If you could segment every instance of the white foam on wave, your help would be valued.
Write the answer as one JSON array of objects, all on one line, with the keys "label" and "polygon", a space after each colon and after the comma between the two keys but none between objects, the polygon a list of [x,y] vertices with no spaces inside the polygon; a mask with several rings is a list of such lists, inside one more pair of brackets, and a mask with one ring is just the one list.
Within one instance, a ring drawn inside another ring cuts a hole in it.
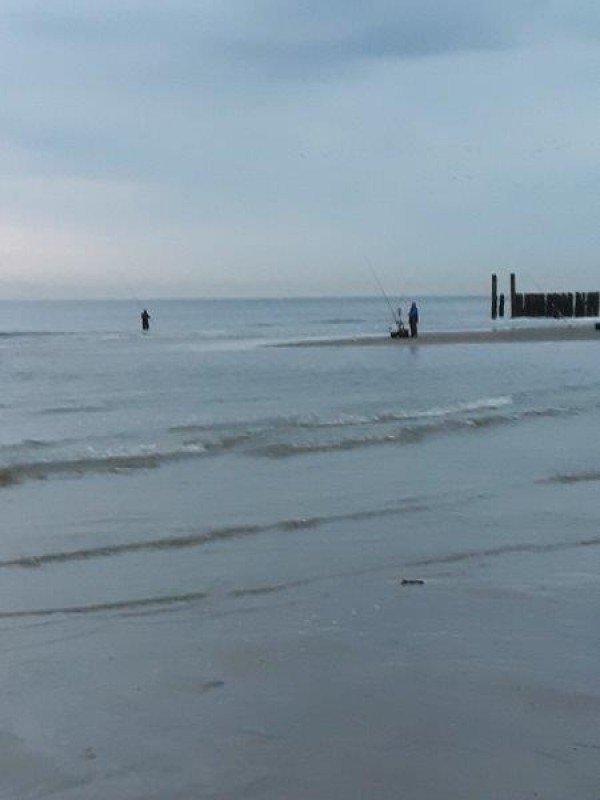
[{"label": "white foam on wave", "polygon": [[52,454],[44,450],[46,458],[37,460],[32,451],[27,461],[0,465],[0,486],[8,487],[25,481],[53,477],[72,477],[108,473],[118,474],[138,470],[152,469],[171,462],[213,457],[231,453],[247,457],[284,458],[386,445],[413,445],[435,436],[477,431],[500,425],[514,424],[527,419],[568,414],[568,410],[551,407],[501,413],[497,400],[495,405],[470,405],[468,412],[464,405],[460,408],[461,414],[438,414],[423,418],[395,420],[386,425],[354,423],[331,428],[319,424],[306,432],[302,439],[298,435],[298,429],[264,428],[249,429],[215,436],[213,430],[202,436],[188,436],[166,446],[157,442],[133,445],[129,448],[108,446],[104,449],[86,446],[84,454],[75,452],[68,454],[63,451]]},{"label": "white foam on wave", "polygon": [[426,409],[387,411],[371,415],[345,412],[333,417],[324,417],[314,413],[239,420],[212,422],[193,422],[170,426],[168,433],[182,434],[207,433],[211,431],[234,430],[244,429],[250,432],[292,429],[320,429],[353,427],[449,416],[482,410],[499,409],[513,405],[513,398],[509,396],[497,396],[462,402],[444,407],[434,407]]}]

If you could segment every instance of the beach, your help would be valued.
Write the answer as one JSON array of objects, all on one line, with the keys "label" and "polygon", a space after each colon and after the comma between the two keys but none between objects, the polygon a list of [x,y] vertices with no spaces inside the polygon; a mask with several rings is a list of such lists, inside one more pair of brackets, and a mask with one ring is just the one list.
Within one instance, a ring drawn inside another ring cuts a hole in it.
[{"label": "beach", "polygon": [[[423,299],[419,344],[385,338],[380,301],[371,297],[312,301],[154,302],[150,335],[143,336],[127,303],[1,305],[0,370],[2,381],[0,616],[3,638],[0,797],[9,799],[57,797],[73,800],[289,799],[356,798],[597,800],[600,774],[597,600],[600,594],[600,540],[596,499],[600,474],[594,433],[600,416],[594,324],[493,331],[481,298]],[[361,347],[370,339],[388,347]]]}]

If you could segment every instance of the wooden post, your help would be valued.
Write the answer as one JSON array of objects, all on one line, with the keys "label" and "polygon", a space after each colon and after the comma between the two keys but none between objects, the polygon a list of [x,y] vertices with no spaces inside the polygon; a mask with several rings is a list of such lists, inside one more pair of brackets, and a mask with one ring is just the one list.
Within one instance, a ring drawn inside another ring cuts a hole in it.
[{"label": "wooden post", "polygon": [[498,313],[500,318],[504,318],[505,306],[505,297],[504,293],[501,293],[499,297],[499,309]]},{"label": "wooden post", "polygon": [[492,296],[491,315],[493,320],[497,319],[498,309],[497,284],[497,275],[492,273]]},{"label": "wooden post", "polygon": [[516,286],[516,278],[515,273],[510,273],[510,286],[511,308],[511,317],[517,316],[515,304]]}]

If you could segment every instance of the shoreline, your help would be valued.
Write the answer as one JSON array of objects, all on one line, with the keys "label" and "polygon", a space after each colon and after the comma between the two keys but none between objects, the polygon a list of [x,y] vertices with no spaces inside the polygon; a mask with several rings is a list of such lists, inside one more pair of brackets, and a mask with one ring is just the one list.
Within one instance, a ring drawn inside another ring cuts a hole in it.
[{"label": "shoreline", "polygon": [[389,336],[361,336],[332,339],[312,339],[269,345],[275,347],[309,347],[378,346],[412,347],[438,345],[465,344],[487,344],[521,342],[525,343],[546,342],[564,342],[600,340],[600,332],[591,325],[587,326],[514,328],[504,329],[471,331],[423,332],[416,338],[393,338]]}]

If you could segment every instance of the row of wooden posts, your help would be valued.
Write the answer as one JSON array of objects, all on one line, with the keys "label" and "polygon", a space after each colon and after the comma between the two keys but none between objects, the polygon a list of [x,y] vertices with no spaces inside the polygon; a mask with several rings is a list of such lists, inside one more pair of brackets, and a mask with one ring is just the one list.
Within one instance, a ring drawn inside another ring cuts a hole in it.
[{"label": "row of wooden posts", "polygon": [[[528,293],[520,293],[516,291],[516,275],[511,272],[510,279],[510,318],[521,317],[568,318],[577,317],[600,317],[600,292]],[[505,294],[498,295],[498,283],[496,274],[492,274],[492,296],[491,313],[492,319],[501,318],[505,316]]]}]

